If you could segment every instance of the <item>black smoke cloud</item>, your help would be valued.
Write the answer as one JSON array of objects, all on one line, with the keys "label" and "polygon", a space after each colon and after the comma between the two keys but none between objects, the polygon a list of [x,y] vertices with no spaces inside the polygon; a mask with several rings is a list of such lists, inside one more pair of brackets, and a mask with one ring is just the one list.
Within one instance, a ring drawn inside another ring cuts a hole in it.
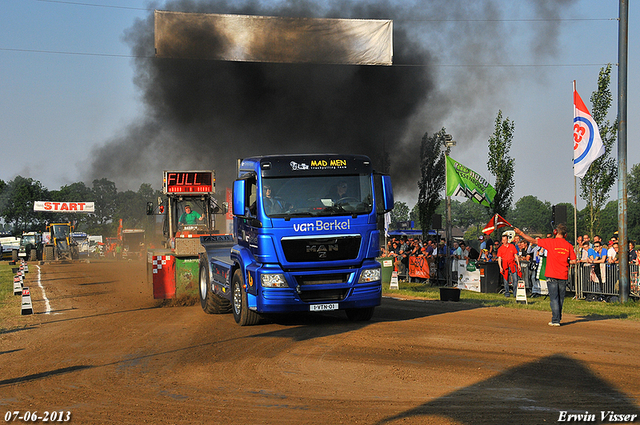
[{"label": "black smoke cloud", "polygon": [[[216,169],[219,188],[228,186],[234,177],[236,159],[253,155],[296,153],[342,153],[365,154],[371,157],[377,169],[383,170],[385,154],[389,156],[395,191],[414,192],[419,175],[419,144],[423,133],[439,131],[444,119],[469,108],[477,110],[465,116],[467,129],[479,120],[490,126],[499,106],[495,105],[497,87],[512,79],[511,75],[494,71],[490,76],[484,68],[465,68],[465,72],[439,73],[441,79],[457,86],[454,95],[437,88],[436,63],[460,55],[456,60],[478,62],[495,61],[507,48],[500,22],[482,26],[471,24],[454,25],[445,20],[466,17],[500,17],[499,10],[492,1],[476,2],[441,0],[411,6],[383,1],[371,2],[338,2],[321,6],[309,1],[256,2],[192,1],[168,1],[156,8],[171,11],[301,17],[357,18],[394,19],[394,66],[366,66],[256,63],[154,58],[153,13],[133,25],[124,36],[135,57],[135,83],[140,93],[145,112],[139,120],[95,150],[88,178],[112,178],[120,188],[137,188],[142,181],[156,186],[164,169]],[[538,10],[556,14],[557,2],[548,1]],[[442,17],[444,22],[429,22],[428,17]],[[217,40],[213,39],[204,45],[215,48]],[[546,43],[539,39],[535,49]]]}]

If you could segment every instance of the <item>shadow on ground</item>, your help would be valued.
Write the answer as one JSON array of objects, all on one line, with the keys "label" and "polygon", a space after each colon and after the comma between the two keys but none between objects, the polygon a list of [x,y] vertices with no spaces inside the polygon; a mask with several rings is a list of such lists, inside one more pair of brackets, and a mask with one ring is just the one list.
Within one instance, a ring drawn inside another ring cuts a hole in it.
[{"label": "shadow on ground", "polygon": [[434,417],[449,418],[457,423],[466,424],[541,424],[558,422],[563,411],[567,415],[588,415],[581,420],[568,421],[573,423],[584,422],[607,423],[611,420],[602,419],[601,414],[612,411],[616,414],[633,414],[640,415],[640,409],[631,399],[594,374],[581,362],[563,355],[554,355],[512,369],[495,377],[457,391],[402,413],[379,421],[378,425],[420,422]]}]

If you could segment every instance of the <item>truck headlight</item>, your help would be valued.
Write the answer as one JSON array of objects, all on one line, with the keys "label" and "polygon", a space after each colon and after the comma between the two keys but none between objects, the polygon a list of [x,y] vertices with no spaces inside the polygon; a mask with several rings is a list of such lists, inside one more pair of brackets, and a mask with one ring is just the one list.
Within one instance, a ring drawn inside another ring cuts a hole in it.
[{"label": "truck headlight", "polygon": [[285,288],[289,287],[283,274],[261,274],[261,283],[262,287],[269,288]]},{"label": "truck headlight", "polygon": [[381,280],[381,269],[379,268],[376,268],[372,269],[367,269],[363,270],[360,276],[358,283],[363,283],[377,281]]}]

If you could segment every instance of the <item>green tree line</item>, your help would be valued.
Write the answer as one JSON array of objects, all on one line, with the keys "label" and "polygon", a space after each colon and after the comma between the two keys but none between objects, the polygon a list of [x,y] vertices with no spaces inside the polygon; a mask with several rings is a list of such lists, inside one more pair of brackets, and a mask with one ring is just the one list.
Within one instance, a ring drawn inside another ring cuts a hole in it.
[{"label": "green tree line", "polygon": [[[68,222],[75,223],[75,229],[92,235],[115,236],[121,218],[124,228],[143,228],[149,233],[155,230],[155,216],[146,216],[146,202],[156,202],[157,198],[163,194],[146,183],[141,184],[137,191],[118,191],[114,182],[105,178],[93,180],[91,186],[78,182],[63,186],[58,190],[49,190],[35,179],[19,176],[8,182],[0,181],[0,216],[3,222],[3,230],[18,234],[24,231],[44,231],[48,223],[57,222]],[[94,202],[95,213],[34,212],[34,201],[75,202]]]},{"label": "green tree line", "polygon": [[[513,207],[508,210],[504,216],[510,223],[535,235],[545,235],[552,232],[552,206],[550,202],[539,200],[536,196],[528,195],[516,201]],[[452,199],[452,225],[464,231],[466,240],[476,240],[491,216],[485,207],[470,200],[460,201]],[[593,233],[589,230],[591,213],[589,206],[577,211],[578,228],[578,235],[588,234],[592,236],[596,234],[601,235],[603,239],[612,237],[618,229],[617,200],[612,200],[607,203],[600,213],[600,221]],[[629,174],[628,187],[628,238],[633,241],[640,242],[640,164],[635,164]],[[420,219],[418,202],[412,209],[404,202],[397,201],[392,212],[391,229],[397,228],[394,223],[404,221],[413,220],[417,229],[432,230],[430,218],[425,227]],[[567,207],[567,223],[570,240],[574,239],[574,228],[573,205],[569,203],[560,203]],[[433,213],[441,215],[443,228],[445,224],[445,205],[442,201]]]}]

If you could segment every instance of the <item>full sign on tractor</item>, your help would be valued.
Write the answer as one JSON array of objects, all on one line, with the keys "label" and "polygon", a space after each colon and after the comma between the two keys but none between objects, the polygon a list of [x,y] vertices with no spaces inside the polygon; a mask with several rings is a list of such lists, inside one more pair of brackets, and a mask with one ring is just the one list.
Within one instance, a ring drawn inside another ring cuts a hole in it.
[{"label": "full sign on tractor", "polygon": [[147,203],[147,215],[162,215],[162,231],[164,238],[162,247],[149,248],[147,252],[148,268],[148,279],[153,285],[155,298],[197,298],[199,253],[205,251],[199,240],[200,236],[220,233],[216,229],[216,214],[223,212],[213,196],[215,192],[215,172],[211,170],[200,170],[180,171],[166,170],[163,174],[163,191],[164,199],[160,198],[157,206]]}]

